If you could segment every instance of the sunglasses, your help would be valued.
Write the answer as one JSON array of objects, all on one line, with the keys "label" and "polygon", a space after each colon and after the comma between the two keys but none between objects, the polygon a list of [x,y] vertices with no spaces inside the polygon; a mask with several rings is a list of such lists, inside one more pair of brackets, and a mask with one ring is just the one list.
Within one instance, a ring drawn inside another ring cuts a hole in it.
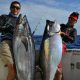
[{"label": "sunglasses", "polygon": [[77,20],[71,17],[70,20],[76,22],[77,22]]},{"label": "sunglasses", "polygon": [[13,6],[10,8],[15,9],[15,7],[18,11],[20,8],[19,6]]}]

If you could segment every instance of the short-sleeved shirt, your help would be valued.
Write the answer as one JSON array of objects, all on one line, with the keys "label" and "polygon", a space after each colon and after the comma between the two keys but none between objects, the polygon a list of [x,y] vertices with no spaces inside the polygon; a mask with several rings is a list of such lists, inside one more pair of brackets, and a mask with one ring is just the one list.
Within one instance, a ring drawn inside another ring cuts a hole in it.
[{"label": "short-sleeved shirt", "polygon": [[1,15],[0,18],[0,28],[1,38],[2,40],[7,39],[7,40],[10,39],[11,40],[13,36],[13,34],[14,28],[16,24],[16,19],[18,18],[11,16],[13,15],[8,14],[10,15]]},{"label": "short-sleeved shirt", "polygon": [[72,27],[74,26],[70,26],[67,24],[63,24],[59,25],[61,26],[61,32],[64,32],[65,33],[69,36],[73,38],[73,40],[63,35],[61,35],[63,41],[67,43],[68,42],[73,43],[75,40],[77,34],[77,30],[74,28]]}]

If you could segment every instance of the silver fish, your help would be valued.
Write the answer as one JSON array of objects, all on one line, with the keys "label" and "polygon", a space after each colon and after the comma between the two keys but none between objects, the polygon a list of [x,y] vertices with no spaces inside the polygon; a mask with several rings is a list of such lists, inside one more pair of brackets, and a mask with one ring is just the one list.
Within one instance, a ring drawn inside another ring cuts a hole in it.
[{"label": "silver fish", "polygon": [[34,80],[35,65],[35,48],[33,38],[32,36],[30,27],[27,19],[26,14],[23,18],[22,15],[20,15],[16,23],[15,30],[14,30],[13,45],[14,59],[16,68],[17,76],[18,80]]},{"label": "silver fish", "polygon": [[45,80],[53,80],[57,69],[57,65],[58,65],[61,59],[62,55],[62,40],[60,34],[59,35],[60,30],[60,26],[57,22],[48,20],[46,21],[46,25],[43,37],[40,49],[40,66],[43,72],[43,74],[42,79]]}]

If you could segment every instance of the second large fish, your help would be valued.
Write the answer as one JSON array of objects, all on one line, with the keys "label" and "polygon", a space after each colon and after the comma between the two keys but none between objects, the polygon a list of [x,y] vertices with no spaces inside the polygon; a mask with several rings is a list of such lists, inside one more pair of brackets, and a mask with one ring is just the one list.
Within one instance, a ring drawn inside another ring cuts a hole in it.
[{"label": "second large fish", "polygon": [[43,37],[40,50],[40,65],[42,69],[43,73],[43,78],[42,76],[43,80],[53,80],[57,69],[57,65],[58,65],[61,59],[62,53],[62,40],[60,34],[59,35],[60,29],[60,25],[58,23],[48,20],[46,21],[46,25]]}]

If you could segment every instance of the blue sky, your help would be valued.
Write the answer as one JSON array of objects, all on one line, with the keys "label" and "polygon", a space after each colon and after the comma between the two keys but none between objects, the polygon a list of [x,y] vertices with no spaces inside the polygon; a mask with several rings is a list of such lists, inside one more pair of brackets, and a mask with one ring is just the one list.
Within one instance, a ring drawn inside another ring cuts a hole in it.
[{"label": "blue sky", "polygon": [[[80,14],[80,0],[16,0],[20,2],[21,2],[22,7],[21,12],[24,16],[26,14],[32,31],[32,33],[37,25],[38,25],[38,27],[35,33],[35,35],[41,35],[43,34],[46,23],[46,19],[53,20],[55,20],[59,23],[67,23],[67,20],[70,13],[74,11],[78,11]],[[9,7],[11,2],[15,0],[0,0],[0,15],[3,14],[8,14],[9,12]],[[77,30],[78,34],[80,34],[80,17],[78,21],[76,25],[75,23],[75,27]]]}]

